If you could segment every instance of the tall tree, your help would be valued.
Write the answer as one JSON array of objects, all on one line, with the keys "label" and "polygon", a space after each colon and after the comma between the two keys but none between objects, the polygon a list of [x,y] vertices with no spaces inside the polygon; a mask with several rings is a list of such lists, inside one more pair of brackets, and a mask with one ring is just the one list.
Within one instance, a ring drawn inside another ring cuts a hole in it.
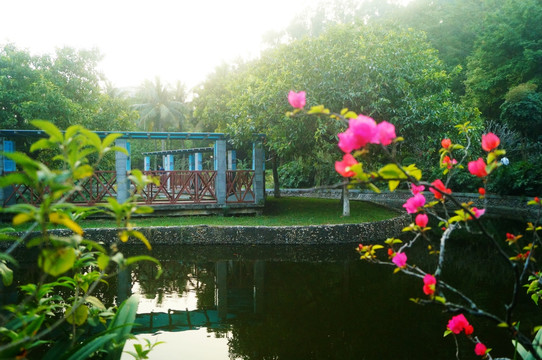
[{"label": "tall tree", "polygon": [[141,86],[136,96],[137,103],[132,107],[139,112],[139,119],[138,126],[142,129],[148,131],[163,131],[174,130],[179,131],[186,116],[186,106],[184,102],[176,100],[175,93],[157,77],[154,81],[145,81]]},{"label": "tall tree", "polygon": [[505,100],[505,96],[511,88],[523,83],[531,82],[538,85],[542,85],[542,25],[542,2],[538,0],[525,0],[521,1],[505,0],[502,6],[488,16],[480,35],[475,45],[475,49],[468,62],[467,81],[467,99],[474,105],[479,107],[485,117],[489,119],[498,119],[500,115],[500,106]]}]

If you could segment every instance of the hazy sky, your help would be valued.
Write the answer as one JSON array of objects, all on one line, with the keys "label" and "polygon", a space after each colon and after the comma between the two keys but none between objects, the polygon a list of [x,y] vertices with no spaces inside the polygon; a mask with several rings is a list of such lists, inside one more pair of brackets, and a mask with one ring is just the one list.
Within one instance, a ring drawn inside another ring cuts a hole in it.
[{"label": "hazy sky", "polygon": [[173,85],[179,79],[190,88],[196,85],[224,61],[228,62],[240,56],[254,56],[258,54],[262,35],[270,30],[282,30],[289,24],[291,19],[311,2],[304,0],[94,0],[4,0],[1,5],[0,34],[0,45],[11,42],[20,48],[29,50],[32,54],[53,53],[56,47],[70,46],[80,49],[99,48],[104,57],[99,67],[113,84],[120,87],[140,85],[143,80],[157,76]]}]

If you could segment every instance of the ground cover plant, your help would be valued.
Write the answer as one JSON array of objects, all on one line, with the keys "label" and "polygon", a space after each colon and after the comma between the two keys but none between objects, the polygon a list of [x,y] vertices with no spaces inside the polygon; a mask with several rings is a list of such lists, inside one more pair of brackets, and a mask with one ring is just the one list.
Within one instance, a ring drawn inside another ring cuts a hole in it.
[{"label": "ground cover plant", "polygon": [[[254,216],[193,216],[171,217],[144,217],[137,218],[137,225],[142,227],[153,226],[187,226],[196,225],[219,226],[282,226],[305,225],[340,224],[351,224],[383,220],[398,216],[397,212],[382,206],[363,201],[351,201],[351,217],[341,217],[342,209],[338,199],[327,199],[296,197],[283,197],[279,198],[267,197],[263,214]],[[97,219],[87,218],[78,223],[83,228],[106,228],[117,227],[116,221],[107,219]],[[0,226],[13,228],[18,231],[27,230],[29,225],[23,224],[13,227],[10,223],[4,222]]]}]

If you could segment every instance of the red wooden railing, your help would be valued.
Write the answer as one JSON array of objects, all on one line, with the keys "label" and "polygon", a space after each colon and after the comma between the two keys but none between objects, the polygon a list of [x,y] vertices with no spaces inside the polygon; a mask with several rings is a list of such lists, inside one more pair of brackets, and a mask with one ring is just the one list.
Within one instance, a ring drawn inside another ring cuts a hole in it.
[{"label": "red wooden railing", "polygon": [[[158,177],[161,185],[149,184],[140,194],[139,201],[150,205],[171,204],[217,203],[216,190],[216,171],[205,170],[201,171],[151,171],[143,172],[147,175]],[[72,203],[92,205],[106,202],[108,197],[116,198],[117,194],[116,187],[117,179],[115,171],[95,171],[93,175],[79,183],[75,193],[67,200]],[[254,190],[253,185],[254,171],[244,170],[226,171],[226,203],[254,203]],[[41,195],[25,185],[16,185],[6,192],[2,207],[15,203],[23,203],[38,205],[41,200]]]},{"label": "red wooden railing", "polygon": [[141,194],[142,200],[147,204],[176,204],[199,203],[216,203],[217,199],[215,189],[216,171],[179,171],[147,171],[143,174],[152,176],[159,177],[161,185],[149,184]]},{"label": "red wooden railing", "polygon": [[226,190],[226,203],[254,203],[255,199],[254,191],[253,187],[254,171],[246,170],[227,170],[226,173],[226,181],[227,185]]}]

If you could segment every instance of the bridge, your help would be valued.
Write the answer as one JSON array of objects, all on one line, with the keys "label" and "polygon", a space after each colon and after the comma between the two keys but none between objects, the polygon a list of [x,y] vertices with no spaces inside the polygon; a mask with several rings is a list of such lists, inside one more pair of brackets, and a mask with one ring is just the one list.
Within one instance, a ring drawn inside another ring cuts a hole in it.
[{"label": "bridge", "polygon": [[[237,170],[236,165],[235,149],[228,149],[228,135],[221,133],[154,132],[116,132],[96,131],[102,139],[113,132],[123,134],[116,141],[116,145],[127,150],[128,155],[117,152],[115,158],[115,171],[96,170],[92,176],[80,182],[78,190],[69,198],[70,202],[83,205],[99,205],[107,202],[107,198],[113,197],[122,203],[129,197],[134,188],[129,179],[131,168],[131,140],[202,140],[215,143],[213,147],[168,150],[143,153],[145,157],[142,171],[146,175],[158,177],[160,181],[159,185],[149,184],[139,195],[139,202],[153,207],[157,211],[194,214],[207,214],[221,212],[226,210],[230,213],[247,213],[260,212],[264,202],[264,154],[261,142],[264,136],[259,134],[254,137],[252,152],[252,168]],[[40,195],[24,184],[18,185],[0,190],[0,204],[5,207],[15,203],[25,203],[36,205],[40,202]],[[11,152],[16,149],[16,139],[46,137],[46,133],[39,130],[0,130],[0,151]],[[0,174],[17,171],[14,163],[0,154]],[[175,170],[175,157],[189,156],[189,169]],[[212,169],[206,170],[202,169],[202,153],[212,152]],[[157,156],[161,161],[160,170],[150,170],[151,156]]]}]

